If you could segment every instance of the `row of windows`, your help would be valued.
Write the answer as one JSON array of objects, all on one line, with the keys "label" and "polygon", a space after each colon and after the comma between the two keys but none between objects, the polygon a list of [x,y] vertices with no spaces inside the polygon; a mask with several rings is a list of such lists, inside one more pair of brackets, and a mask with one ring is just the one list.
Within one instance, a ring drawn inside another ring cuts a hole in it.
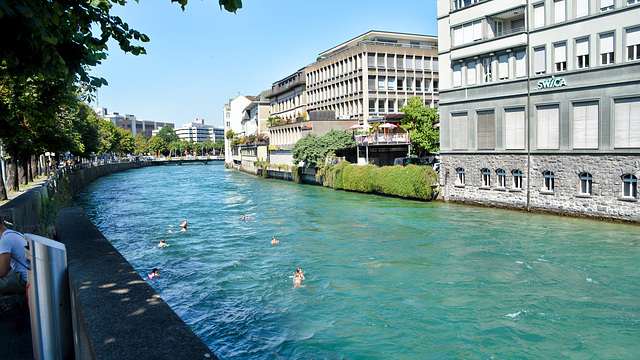
[{"label": "row of windows", "polygon": [[[563,22],[568,20],[567,3],[571,2],[572,0],[550,0],[548,8],[544,2],[536,3],[533,6],[533,28],[541,28],[548,24],[554,24]],[[573,4],[572,9],[574,9],[572,16],[574,18],[584,17],[594,13],[594,10],[599,13],[609,11],[615,8],[615,0],[573,0]],[[632,5],[640,2],[637,0],[623,0],[622,4]],[[592,3],[596,7],[595,9],[592,9]],[[549,11],[544,10],[549,9]]]},{"label": "row of windows", "polygon": [[[406,99],[369,99],[369,113],[398,113],[402,107],[404,107],[406,103]],[[427,108],[431,107],[431,100],[425,98],[424,103]]]},{"label": "row of windows", "polygon": [[271,113],[277,113],[289,110],[294,108],[303,104],[304,100],[303,99],[303,93],[298,93],[286,98],[280,98],[276,100],[272,100],[271,109]]},{"label": "row of windows", "polygon": [[[505,189],[510,188],[516,190],[523,190],[523,175],[521,171],[516,169],[511,171],[511,184],[507,186],[507,173],[502,169],[495,170],[495,183],[492,177],[492,171],[487,168],[482,168],[480,172],[481,187],[486,188],[494,187],[500,189]],[[637,177],[632,174],[625,174],[621,177],[622,183],[621,193],[623,198],[638,199],[637,184]],[[577,183],[579,195],[593,195],[593,177],[589,172],[584,172],[578,175]],[[541,172],[541,180],[542,182],[541,191],[554,194],[556,185],[554,172],[549,171]],[[466,173],[464,168],[457,168],[456,186],[466,186]]]},{"label": "row of windows", "polygon": [[[369,106],[369,114],[399,113],[400,109],[406,104],[406,99],[370,99],[368,104]],[[316,106],[315,109],[320,110],[331,110],[335,111],[337,117],[351,116],[363,114],[363,100],[353,100],[355,101],[350,101],[322,106]],[[427,99],[424,102],[426,107],[438,108],[438,101]]]},{"label": "row of windows", "polygon": [[419,70],[428,70],[433,69],[434,71],[438,71],[438,58],[433,58],[429,57],[382,53],[368,53],[368,67],[372,68],[376,67],[379,68],[396,69]]},{"label": "row of windows", "polygon": [[357,78],[351,79],[312,90],[308,91],[309,104],[313,104],[321,101],[333,99],[343,96],[355,95],[363,91],[362,78],[358,76]]},{"label": "row of windows", "polygon": [[400,77],[390,76],[381,76],[369,75],[368,80],[368,90],[391,91],[430,91],[431,87],[436,92],[438,88],[438,79],[433,79],[433,88],[431,84],[432,79],[428,78]]},{"label": "row of windows", "polygon": [[362,69],[362,54],[358,54],[328,65],[308,73],[306,82],[309,86],[315,84],[335,78],[339,76],[351,73],[359,69]]},{"label": "row of windows", "polygon": [[[478,150],[495,150],[496,136],[504,136],[504,149],[509,150],[524,150],[526,138],[525,119],[525,107],[504,109],[503,118],[503,133],[496,135],[496,119],[494,110],[476,111],[477,127],[476,142]],[[599,101],[584,101],[571,103],[571,145],[573,149],[599,149],[600,109]],[[634,148],[640,148],[640,98],[614,99],[614,114],[613,118],[614,140],[613,144],[615,149]],[[560,149],[560,104],[536,105],[536,149]],[[469,120],[467,112],[451,113],[451,150],[469,150]]]},{"label": "row of windows", "polygon": [[[615,46],[617,37],[614,30],[597,35],[597,51],[592,51],[593,47],[589,37],[582,37],[574,40],[570,48],[567,41],[559,42],[552,44],[553,50],[548,54],[546,45],[533,48],[534,55],[532,61],[534,75],[542,75],[549,73],[559,73],[571,70],[585,69],[595,66],[604,66],[616,63]],[[469,86],[511,79],[526,78],[526,52],[522,50],[503,54],[496,56],[489,56],[479,60],[462,61],[452,64],[452,83],[453,87]],[[635,28],[625,29],[622,39],[625,45],[626,53],[624,58],[626,62],[640,60],[640,26]],[[592,59],[592,53],[598,53],[596,63]],[[552,66],[550,69],[547,63],[550,54]],[[617,61],[622,63],[622,58]],[[567,61],[572,58],[572,62]]]}]

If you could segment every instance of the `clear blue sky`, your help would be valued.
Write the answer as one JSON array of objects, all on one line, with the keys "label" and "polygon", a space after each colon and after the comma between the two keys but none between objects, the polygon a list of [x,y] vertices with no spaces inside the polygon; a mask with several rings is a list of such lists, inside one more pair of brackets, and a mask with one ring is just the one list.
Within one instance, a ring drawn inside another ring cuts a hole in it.
[{"label": "clear blue sky", "polygon": [[99,106],[117,112],[135,115],[139,119],[175,123],[177,127],[196,118],[205,119],[205,124],[221,126],[223,105],[240,92],[244,95],[254,95],[271,88],[272,83],[291,74],[314,61],[319,53],[371,30],[377,30],[430,35],[437,35],[436,0],[416,1],[340,0],[243,0],[243,7],[235,14],[220,10],[216,0],[191,0],[183,13],[179,5],[168,0],[130,0],[126,7],[115,5],[111,13],[119,16],[132,27],[149,36],[152,40],[144,45],[148,54],[137,56],[123,53],[115,43],[111,44],[108,58],[99,66],[91,71],[92,75],[106,78],[109,84],[98,91]]}]

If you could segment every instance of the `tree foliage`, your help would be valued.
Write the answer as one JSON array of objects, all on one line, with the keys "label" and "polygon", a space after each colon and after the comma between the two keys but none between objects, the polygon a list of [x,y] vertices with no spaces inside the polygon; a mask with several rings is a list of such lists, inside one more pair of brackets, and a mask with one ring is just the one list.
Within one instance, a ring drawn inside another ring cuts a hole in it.
[{"label": "tree foliage", "polygon": [[342,150],[348,149],[356,147],[356,143],[352,136],[344,131],[332,130],[320,137],[314,135],[310,135],[297,141],[292,150],[293,157],[295,162],[304,162],[308,167],[312,166],[316,166],[323,163],[327,154]]},{"label": "tree foliage", "polygon": [[422,99],[418,96],[414,96],[408,100],[407,105],[400,109],[405,115],[402,121],[402,126],[409,131],[413,150],[419,157],[439,150],[439,129],[435,126],[439,121],[439,116],[436,109],[430,108],[426,108]]},{"label": "tree foliage", "polygon": [[168,149],[167,144],[163,138],[157,136],[153,136],[149,141],[148,144],[148,148],[152,155],[156,155],[156,154],[160,153],[165,155],[168,154]]},{"label": "tree foliage", "polygon": [[157,136],[161,138],[165,141],[166,144],[169,144],[175,141],[179,141],[180,140],[174,129],[168,126],[163,126],[158,132]]},{"label": "tree foliage", "polygon": [[133,139],[134,149],[134,154],[138,155],[141,154],[146,155],[148,152],[148,141],[145,134],[141,132],[140,132],[135,135]]}]

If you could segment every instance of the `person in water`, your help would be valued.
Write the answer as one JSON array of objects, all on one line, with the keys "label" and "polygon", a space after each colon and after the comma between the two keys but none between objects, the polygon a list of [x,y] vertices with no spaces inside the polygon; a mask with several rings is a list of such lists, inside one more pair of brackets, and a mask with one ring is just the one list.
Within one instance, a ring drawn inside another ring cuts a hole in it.
[{"label": "person in water", "polygon": [[244,215],[242,215],[242,219],[243,221],[246,220],[250,220],[250,218]]},{"label": "person in water", "polygon": [[277,244],[280,242],[274,237],[272,237],[271,244]]},{"label": "person in water", "polygon": [[[181,230],[175,232],[186,232],[187,230],[187,222],[185,219],[179,226],[183,227],[181,229]],[[168,233],[175,233],[171,230],[168,230]]]},{"label": "person in water", "polygon": [[157,246],[160,247],[166,247],[170,245],[166,243],[165,239],[162,239],[158,244]]},{"label": "person in water", "polygon": [[301,284],[301,280],[305,278],[302,272],[301,268],[297,268],[295,275],[294,273],[294,277],[293,284],[294,282],[294,287],[303,287]]},{"label": "person in water", "polygon": [[153,269],[151,274],[148,274],[148,278],[151,279],[155,278],[155,277],[159,276],[158,269],[159,268],[155,268]]}]

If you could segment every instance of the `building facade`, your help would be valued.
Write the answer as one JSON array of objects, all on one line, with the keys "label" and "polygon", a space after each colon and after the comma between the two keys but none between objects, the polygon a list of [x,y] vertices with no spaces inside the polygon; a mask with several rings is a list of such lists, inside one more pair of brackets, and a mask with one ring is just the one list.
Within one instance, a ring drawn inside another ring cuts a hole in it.
[{"label": "building facade", "polygon": [[96,113],[99,117],[110,121],[115,125],[120,128],[131,131],[133,136],[142,131],[149,140],[153,135],[153,131],[161,129],[164,126],[168,126],[174,128],[175,124],[171,123],[157,122],[145,120],[137,120],[135,115],[125,114],[114,112],[108,113],[106,108],[97,108]]},{"label": "building facade", "polygon": [[273,83],[271,91],[267,96],[270,102],[270,113],[272,117],[279,117],[285,120],[294,120],[299,117],[303,117],[306,112],[307,103],[306,94],[306,83],[305,68],[299,70],[295,73]]},{"label": "building facade", "polygon": [[262,92],[251,101],[244,110],[244,114],[242,120],[242,131],[246,136],[250,135],[267,134],[267,122],[270,112],[270,103],[267,96],[270,91],[267,90]]},{"label": "building facade", "polygon": [[446,199],[600,217],[639,221],[640,213],[637,201],[637,179],[640,174],[640,36],[638,0],[481,0],[438,0],[438,21],[441,70],[440,85],[441,177],[442,193]]},{"label": "building facade", "polygon": [[427,107],[438,107],[438,70],[437,37],[433,36],[377,31],[370,31],[319,54],[318,61],[306,67],[307,104],[309,109],[336,111],[337,119],[351,119],[355,123],[366,124],[370,122],[380,122],[386,115],[399,113],[410,97],[419,96],[424,100]]},{"label": "building facade", "polygon": [[182,140],[196,143],[208,141],[216,142],[219,139],[224,139],[224,128],[217,128],[211,125],[204,125],[204,119],[195,119],[194,121],[183,125],[182,127],[175,130],[178,137]]},{"label": "building facade", "polygon": [[[254,97],[252,96],[244,96],[238,93],[238,96],[229,100],[229,103],[225,104],[223,110],[223,121],[225,134],[230,130],[237,134],[244,136],[242,125],[242,121],[245,108],[253,101]],[[230,144],[230,140],[225,137],[225,162],[229,163],[232,162]]]}]

